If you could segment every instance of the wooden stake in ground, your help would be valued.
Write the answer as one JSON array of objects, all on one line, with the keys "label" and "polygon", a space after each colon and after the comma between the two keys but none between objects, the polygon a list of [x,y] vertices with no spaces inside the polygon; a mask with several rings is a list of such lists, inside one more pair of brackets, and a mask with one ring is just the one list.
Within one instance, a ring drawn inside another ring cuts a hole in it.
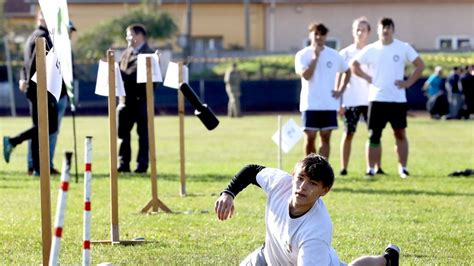
[{"label": "wooden stake in ground", "polygon": [[[185,181],[186,183],[185,170],[185,151],[184,128],[185,106],[183,93],[178,88],[178,103],[179,125],[179,133],[180,155],[180,181],[181,185],[180,190],[180,196],[186,196],[186,186]],[[179,61],[178,66],[179,70],[178,79],[180,85],[183,81],[183,63]]]},{"label": "wooden stake in ground", "polygon": [[141,211],[143,213],[147,213],[151,208],[153,212],[158,212],[159,208],[165,212],[172,212],[164,203],[159,200],[158,195],[157,181],[156,160],[155,134],[154,129],[154,97],[153,93],[152,70],[151,57],[146,57],[146,73],[147,77],[146,88],[147,120],[148,132],[149,148],[149,152],[151,171],[152,198],[147,204]]},{"label": "wooden stake in ground", "polygon": [[42,222],[42,239],[43,265],[47,265],[49,261],[52,237],[51,218],[50,172],[49,141],[48,112],[48,101],[46,77],[46,72],[45,39],[42,37],[36,39],[35,43],[36,47],[36,59],[37,81],[37,102],[38,124],[39,157],[40,171],[41,212]]},{"label": "wooden stake in ground", "polygon": [[109,167],[110,173],[111,205],[111,243],[120,241],[119,235],[118,204],[118,193],[117,170],[117,143],[116,110],[116,95],[115,72],[115,68],[114,51],[110,49],[107,51],[108,69],[109,90],[108,99],[109,128],[109,153],[110,163]]}]

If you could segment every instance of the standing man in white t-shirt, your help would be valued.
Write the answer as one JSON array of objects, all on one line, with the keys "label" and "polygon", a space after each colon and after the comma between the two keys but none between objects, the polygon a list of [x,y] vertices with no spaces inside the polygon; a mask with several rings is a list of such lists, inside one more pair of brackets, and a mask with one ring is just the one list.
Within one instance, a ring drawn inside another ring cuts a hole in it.
[{"label": "standing man in white t-shirt", "polygon": [[[358,121],[362,118],[366,123],[367,121],[369,85],[367,81],[353,74],[342,97],[341,106],[338,113],[343,117],[344,125],[344,132],[342,136],[340,149],[341,157],[341,166],[340,175],[347,175],[347,171],[350,157],[352,140],[357,128]],[[352,32],[354,40],[354,43],[341,50],[340,54],[349,65],[357,53],[358,53],[367,45],[371,27],[366,17],[362,17],[355,19],[352,25]],[[377,158],[376,164],[377,168],[376,174],[384,174],[384,172],[381,168],[380,163],[380,158]],[[338,87],[341,80],[340,75],[338,75],[337,81]],[[362,68],[366,71],[365,67]]]},{"label": "standing man in white t-shirt", "polygon": [[[296,164],[292,175],[280,170],[257,165],[248,165],[237,173],[215,203],[215,211],[219,220],[225,220],[232,217],[234,210],[234,199],[240,191],[246,188],[249,184],[253,184],[261,188],[267,194],[266,215],[265,213],[266,233],[264,245],[258,248],[242,261],[240,265],[325,265],[338,266],[343,265],[331,245],[332,239],[332,221],[321,197],[329,193],[334,181],[334,175],[332,167],[324,157],[313,153],[307,156]],[[394,245],[389,245],[382,256],[361,257],[350,264],[354,265],[387,265],[398,266],[400,249]]]},{"label": "standing man in white t-shirt", "polygon": [[[310,45],[297,52],[295,59],[295,72],[301,77],[300,110],[302,114],[302,121],[305,134],[304,151],[306,155],[316,152],[316,137],[318,130],[321,140],[318,152],[324,157],[329,158],[330,150],[330,139],[332,130],[337,128],[337,111],[339,107],[339,101],[337,100],[343,92],[350,78],[351,73],[347,64],[337,51],[325,45],[326,38],[329,31],[327,27],[321,23],[311,23],[308,28],[309,32]],[[337,72],[343,72],[342,81],[338,87],[334,87]]]},{"label": "standing man in white t-shirt", "polygon": [[[399,174],[402,178],[406,178],[409,174],[407,167],[409,148],[405,129],[407,126],[407,110],[406,89],[413,85],[421,75],[424,68],[424,63],[415,50],[407,43],[402,42],[394,37],[395,28],[393,20],[389,18],[382,18],[378,24],[378,34],[379,40],[365,47],[354,59],[352,65],[352,71],[357,75],[363,78],[370,84],[369,97],[368,125],[369,131],[369,141],[367,147],[367,155],[368,163],[367,176],[373,176],[375,173],[375,165],[376,161],[381,155],[381,145],[380,141],[385,125],[390,122],[394,133],[396,144],[395,148],[398,156],[399,168]],[[406,62],[411,62],[414,67],[413,73],[409,76],[407,80],[404,80],[404,71]],[[366,65],[369,69],[365,72],[360,65]]]}]

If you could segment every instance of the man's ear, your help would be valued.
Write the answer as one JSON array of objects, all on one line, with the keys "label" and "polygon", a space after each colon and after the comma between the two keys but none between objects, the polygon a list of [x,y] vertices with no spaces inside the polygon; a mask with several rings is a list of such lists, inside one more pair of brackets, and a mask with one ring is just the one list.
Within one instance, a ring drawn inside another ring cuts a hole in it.
[{"label": "man's ear", "polygon": [[321,195],[321,197],[326,195],[330,190],[332,188],[328,187],[323,187],[323,191]]}]

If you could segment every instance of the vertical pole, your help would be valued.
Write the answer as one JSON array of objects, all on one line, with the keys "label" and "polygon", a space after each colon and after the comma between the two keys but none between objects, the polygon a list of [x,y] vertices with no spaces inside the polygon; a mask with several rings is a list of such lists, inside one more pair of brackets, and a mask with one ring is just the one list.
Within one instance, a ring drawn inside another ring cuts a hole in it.
[{"label": "vertical pole", "polygon": [[250,50],[251,43],[250,36],[250,7],[249,0],[243,0],[244,4],[244,8],[245,26],[245,50]]},{"label": "vertical pole", "polygon": [[278,168],[281,169],[282,169],[282,119],[281,115],[278,115],[278,133],[279,131],[278,138]]},{"label": "vertical pole", "polygon": [[269,12],[269,23],[270,27],[269,32],[269,49],[272,53],[275,49],[275,20],[276,6],[275,1],[277,0],[271,0],[271,2]]},{"label": "vertical pole", "polygon": [[[178,88],[178,102],[179,124],[179,133],[180,155],[180,181],[181,185],[180,190],[180,196],[186,196],[185,171],[185,156],[184,123],[185,108],[184,101],[184,96]],[[178,79],[180,85],[183,81],[183,63],[179,61],[178,65],[179,69]]]},{"label": "vertical pole", "polygon": [[114,51],[110,49],[107,51],[109,90],[108,104],[109,122],[109,138],[110,176],[111,202],[111,239],[112,243],[119,242],[118,206],[118,193],[117,170],[117,144],[116,121],[116,99],[115,68]]},{"label": "vertical pole", "polygon": [[92,168],[92,136],[87,136],[85,140],[84,155],[85,172],[84,173],[84,198],[83,231],[83,247],[82,266],[90,266],[90,240],[91,218],[91,190]]},{"label": "vertical pole", "polygon": [[[146,88],[146,93],[147,115],[148,132],[149,148],[149,152],[151,171],[151,179],[152,195],[152,199],[158,199],[157,179],[156,158],[155,136],[154,125],[154,115],[155,117],[154,108],[154,100],[152,76],[152,70],[151,57],[146,57],[146,73],[147,77]],[[158,205],[154,204],[152,208],[154,212],[158,212]]]},{"label": "vertical pole", "polygon": [[9,93],[10,103],[11,115],[16,118],[16,106],[14,94],[13,80],[12,76],[11,57],[9,47],[8,37],[4,35],[3,42],[4,40],[7,69],[7,73],[8,81],[10,89]]},{"label": "vertical pole", "polygon": [[38,124],[39,152],[41,199],[42,234],[43,254],[43,265],[47,265],[49,261],[52,237],[51,218],[50,180],[49,157],[49,138],[48,115],[48,107],[47,103],[48,99],[47,93],[45,51],[45,39],[41,37],[36,39],[36,58],[37,80],[37,102]]},{"label": "vertical pole", "polygon": [[64,223],[64,219],[66,210],[67,202],[68,191],[70,176],[70,170],[71,164],[72,152],[65,152],[63,160],[61,179],[61,183],[59,188],[55,222],[54,235],[50,256],[49,265],[58,265],[59,256],[61,244],[62,235]]}]

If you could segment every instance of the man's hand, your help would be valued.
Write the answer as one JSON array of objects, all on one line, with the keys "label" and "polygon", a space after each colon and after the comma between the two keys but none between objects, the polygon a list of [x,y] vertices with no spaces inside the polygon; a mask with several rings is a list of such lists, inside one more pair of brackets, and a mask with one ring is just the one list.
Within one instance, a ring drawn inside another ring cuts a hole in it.
[{"label": "man's hand", "polygon": [[215,212],[219,220],[224,220],[228,219],[232,217],[234,212],[234,200],[232,196],[224,192],[220,196],[215,203]]},{"label": "man's hand", "polygon": [[406,80],[397,80],[396,79],[395,84],[399,89],[405,89],[411,86],[410,82]]},{"label": "man's hand", "polygon": [[28,84],[26,80],[19,80],[19,87],[20,91],[24,92],[25,93],[26,93],[28,86]]},{"label": "man's hand", "polygon": [[342,91],[338,90],[333,90],[332,93],[332,97],[336,98],[334,99],[339,99],[343,93]]},{"label": "man's hand", "polygon": [[344,106],[342,106],[338,109],[338,113],[340,117],[344,117],[345,112],[346,110]]}]

